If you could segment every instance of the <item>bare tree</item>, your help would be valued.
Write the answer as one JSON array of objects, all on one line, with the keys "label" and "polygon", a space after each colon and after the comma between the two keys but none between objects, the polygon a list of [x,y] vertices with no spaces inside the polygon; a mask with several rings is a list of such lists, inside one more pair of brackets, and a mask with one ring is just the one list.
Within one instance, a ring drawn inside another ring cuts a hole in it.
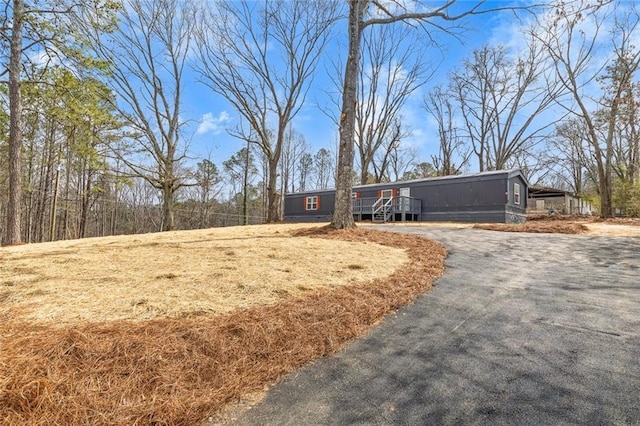
[{"label": "bare tree", "polygon": [[308,151],[307,143],[303,135],[299,133],[291,127],[286,133],[280,165],[280,192],[281,196],[280,205],[280,220],[284,220],[284,206],[285,194],[289,192],[295,192],[297,181],[296,179],[300,172],[300,160]]},{"label": "bare tree", "polygon": [[212,202],[221,193],[221,185],[222,179],[219,173],[217,165],[207,158],[196,164],[195,176],[197,185],[197,199],[199,203],[200,210],[199,227],[203,228],[209,224],[209,214]]},{"label": "bare tree", "polygon": [[[640,51],[632,45],[638,35],[640,16],[634,4],[617,11],[614,3],[602,2],[595,4],[585,1],[568,3],[559,2],[554,12],[541,18],[533,35],[543,43],[548,53],[554,61],[558,78],[569,95],[570,101],[563,104],[568,112],[584,122],[586,133],[586,141],[596,164],[601,217],[612,216],[612,163],[614,152],[614,138],[616,125],[626,93],[640,65]],[[605,75],[604,91],[599,100],[590,94],[597,92],[596,78]],[[610,26],[610,37],[604,46],[602,41],[608,26]],[[602,62],[602,48],[613,54]],[[593,108],[598,103],[600,108]]]},{"label": "bare tree", "polygon": [[595,183],[596,174],[594,164],[588,151],[588,146],[585,146],[588,135],[584,121],[576,118],[572,118],[557,125],[555,137],[551,139],[550,144],[553,154],[552,158],[557,165],[561,167],[561,173],[568,187],[574,192],[578,194],[582,194],[585,186],[584,184],[585,176],[592,176]]},{"label": "bare tree", "polygon": [[242,225],[249,225],[249,207],[250,189],[254,177],[258,172],[253,154],[251,152],[249,144],[247,145],[236,153],[229,159],[223,162],[223,166],[225,171],[230,178],[233,192],[231,195],[233,199],[239,194],[241,194],[242,200]]},{"label": "bare tree", "polygon": [[510,52],[503,46],[492,47],[486,46],[473,52],[472,59],[465,61],[462,70],[453,74],[451,80],[452,91],[459,105],[464,124],[464,134],[472,143],[473,149],[477,157],[480,171],[505,168],[516,155],[525,153],[541,140],[540,136],[562,118],[540,120],[541,115],[554,105],[560,93],[559,86],[553,78],[552,62],[548,61],[544,46],[533,38],[528,38],[526,51],[519,52],[516,58],[510,58]]},{"label": "bare tree", "polygon": [[403,141],[411,134],[402,123],[402,117],[396,117],[388,133],[383,142],[375,152],[371,162],[373,170],[373,178],[375,183],[391,180],[391,170],[392,166],[401,167],[400,161],[404,156],[400,154],[404,151]]},{"label": "bare tree", "polygon": [[463,139],[458,134],[458,129],[455,122],[455,107],[451,99],[450,95],[443,90],[442,86],[435,86],[428,94],[424,101],[424,108],[436,121],[438,128],[438,134],[439,150],[437,155],[431,157],[433,166],[439,176],[455,175],[459,173],[467,164],[472,153],[471,148],[464,143]]},{"label": "bare tree", "polygon": [[389,149],[384,150],[384,159],[387,163],[385,174],[381,177],[380,181],[385,181],[393,182],[402,180],[411,167],[415,166],[418,153],[416,147],[400,143],[398,143]]},{"label": "bare tree", "polygon": [[128,0],[119,17],[118,27],[110,36],[97,32],[89,33],[96,55],[110,65],[107,82],[118,95],[118,101],[115,106],[130,129],[133,141],[128,152],[113,151],[136,175],[144,179],[162,193],[162,230],[174,229],[174,212],[176,192],[187,183],[185,170],[181,170],[180,163],[186,156],[186,147],[182,140],[182,128],[186,122],[180,114],[184,70],[191,43],[194,14],[189,2],[178,0]]},{"label": "bare tree", "polygon": [[299,170],[298,191],[304,191],[307,189],[307,185],[311,182],[311,178],[314,172],[314,162],[313,157],[310,153],[306,153],[301,156],[299,163]]},{"label": "bare tree", "polygon": [[352,210],[352,178],[354,154],[355,127],[357,110],[359,69],[363,31],[368,27],[376,25],[391,25],[395,23],[413,23],[422,28],[429,26],[438,30],[453,31],[453,24],[466,16],[513,8],[482,9],[484,1],[476,2],[460,12],[454,12],[454,7],[460,3],[455,0],[447,0],[437,4],[429,2],[428,6],[419,1],[410,3],[413,9],[408,9],[404,2],[399,1],[383,2],[376,0],[351,0],[349,4],[349,11],[347,27],[348,37],[348,48],[343,81],[337,173],[336,184],[336,200],[331,226],[338,229],[355,227]]},{"label": "bare tree", "polygon": [[225,97],[248,124],[248,130],[235,132],[236,137],[255,143],[263,152],[268,162],[269,169],[267,188],[268,210],[267,221],[278,221],[277,173],[287,129],[303,104],[319,58],[328,39],[330,27],[336,18],[337,2],[322,0],[296,1],[273,0],[232,2],[222,0],[215,3],[215,8],[210,7],[203,11],[198,30],[198,62],[193,65],[199,72],[204,83],[217,93]]},{"label": "bare tree", "polygon": [[316,189],[320,189],[323,190],[329,188],[331,179],[334,175],[334,163],[332,153],[324,148],[321,148],[314,157],[314,168],[316,172]]},{"label": "bare tree", "polygon": [[622,116],[618,124],[614,144],[614,170],[617,176],[624,182],[632,186],[640,182],[640,128],[638,128],[638,122],[640,122],[639,96],[640,84],[631,84],[625,96]]},{"label": "bare tree", "polygon": [[281,182],[281,192],[283,195],[288,192],[292,192],[296,191],[298,179],[297,178],[300,172],[300,165],[302,157],[308,153],[308,145],[303,135],[290,127],[286,133],[284,143],[280,168]]},{"label": "bare tree", "polygon": [[637,126],[640,121],[640,83],[636,82],[630,82],[621,100],[620,113],[614,136],[614,154],[613,169],[618,178],[624,183],[634,187],[640,180],[640,128]]},{"label": "bare tree", "polygon": [[[412,132],[402,120],[401,113],[411,95],[427,82],[432,74],[431,66],[424,60],[423,52],[429,41],[426,37],[418,38],[413,30],[407,27],[396,28],[391,26],[375,26],[363,34],[361,62],[359,66],[355,131],[355,143],[357,150],[356,164],[359,170],[358,183],[363,184],[389,179],[392,151],[399,149],[402,142]],[[339,71],[342,65],[334,62],[336,76],[331,79],[339,91],[343,85],[343,77]],[[338,125],[339,121],[332,111],[323,111]],[[338,97],[333,97],[334,106],[340,107]]]},{"label": "bare tree", "polygon": [[[355,144],[358,150],[360,169],[360,184],[370,183],[371,168],[377,153],[383,149],[382,158],[389,156],[390,152],[408,132],[400,129],[401,110],[411,95],[426,82],[430,75],[421,54],[426,47],[412,36],[413,31],[408,27],[395,28],[388,26],[376,26],[363,35],[362,54],[358,82],[358,99],[355,118],[356,122]],[[389,162],[382,161],[374,172],[376,182],[380,182]]]}]

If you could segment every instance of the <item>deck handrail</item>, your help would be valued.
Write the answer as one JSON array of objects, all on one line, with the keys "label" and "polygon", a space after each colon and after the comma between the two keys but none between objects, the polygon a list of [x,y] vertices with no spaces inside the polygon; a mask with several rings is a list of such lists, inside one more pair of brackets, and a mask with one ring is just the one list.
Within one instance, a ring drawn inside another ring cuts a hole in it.
[{"label": "deck handrail", "polygon": [[373,203],[372,207],[372,211],[373,213],[377,212],[380,208],[383,200],[385,200],[381,197],[380,197]]},{"label": "deck handrail", "polygon": [[392,210],[392,206],[395,205],[394,200],[395,197],[391,196],[383,203],[386,197],[380,197],[374,205],[380,202],[380,206],[376,208],[372,208],[372,218],[376,216],[382,210],[383,222],[387,222]]},{"label": "deck handrail", "polygon": [[392,197],[371,197],[355,198],[352,200],[353,210],[354,214],[373,214],[378,213],[381,209],[386,207],[388,212],[394,212],[398,213],[403,212],[417,214],[419,214],[421,209],[421,200],[414,197],[406,196],[396,196]]}]

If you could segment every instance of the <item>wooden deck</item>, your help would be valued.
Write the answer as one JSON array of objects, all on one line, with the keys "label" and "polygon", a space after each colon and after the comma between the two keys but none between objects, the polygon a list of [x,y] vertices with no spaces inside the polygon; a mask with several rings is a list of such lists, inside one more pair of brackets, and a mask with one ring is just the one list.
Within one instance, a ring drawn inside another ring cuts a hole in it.
[{"label": "wooden deck", "polygon": [[353,212],[355,221],[370,220],[373,222],[408,221],[421,221],[421,200],[412,197],[402,196],[393,196],[395,197],[364,198],[353,199]]}]

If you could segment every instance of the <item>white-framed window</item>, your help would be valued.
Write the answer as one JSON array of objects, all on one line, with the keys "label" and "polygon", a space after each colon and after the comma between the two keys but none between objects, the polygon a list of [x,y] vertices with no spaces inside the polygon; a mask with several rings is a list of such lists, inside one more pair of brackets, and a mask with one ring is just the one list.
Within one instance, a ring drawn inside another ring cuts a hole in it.
[{"label": "white-framed window", "polygon": [[307,196],[305,200],[305,210],[318,210],[318,201],[319,197],[317,196]]},{"label": "white-framed window", "polygon": [[520,205],[520,184],[518,183],[514,183],[513,189],[514,197],[514,204],[519,205]]},{"label": "white-framed window", "polygon": [[359,198],[359,193],[357,192],[352,192],[352,199],[354,199],[354,200]]}]

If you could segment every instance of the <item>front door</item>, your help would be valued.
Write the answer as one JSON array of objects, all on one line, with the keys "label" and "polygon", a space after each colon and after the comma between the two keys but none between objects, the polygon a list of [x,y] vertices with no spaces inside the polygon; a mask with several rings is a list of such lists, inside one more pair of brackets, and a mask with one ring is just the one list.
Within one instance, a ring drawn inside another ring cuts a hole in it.
[{"label": "front door", "polygon": [[[407,211],[411,210],[410,209],[410,197],[410,188],[406,187],[408,188],[400,188],[399,192],[401,205],[400,206],[400,210]],[[408,198],[403,198],[406,197]]]}]

